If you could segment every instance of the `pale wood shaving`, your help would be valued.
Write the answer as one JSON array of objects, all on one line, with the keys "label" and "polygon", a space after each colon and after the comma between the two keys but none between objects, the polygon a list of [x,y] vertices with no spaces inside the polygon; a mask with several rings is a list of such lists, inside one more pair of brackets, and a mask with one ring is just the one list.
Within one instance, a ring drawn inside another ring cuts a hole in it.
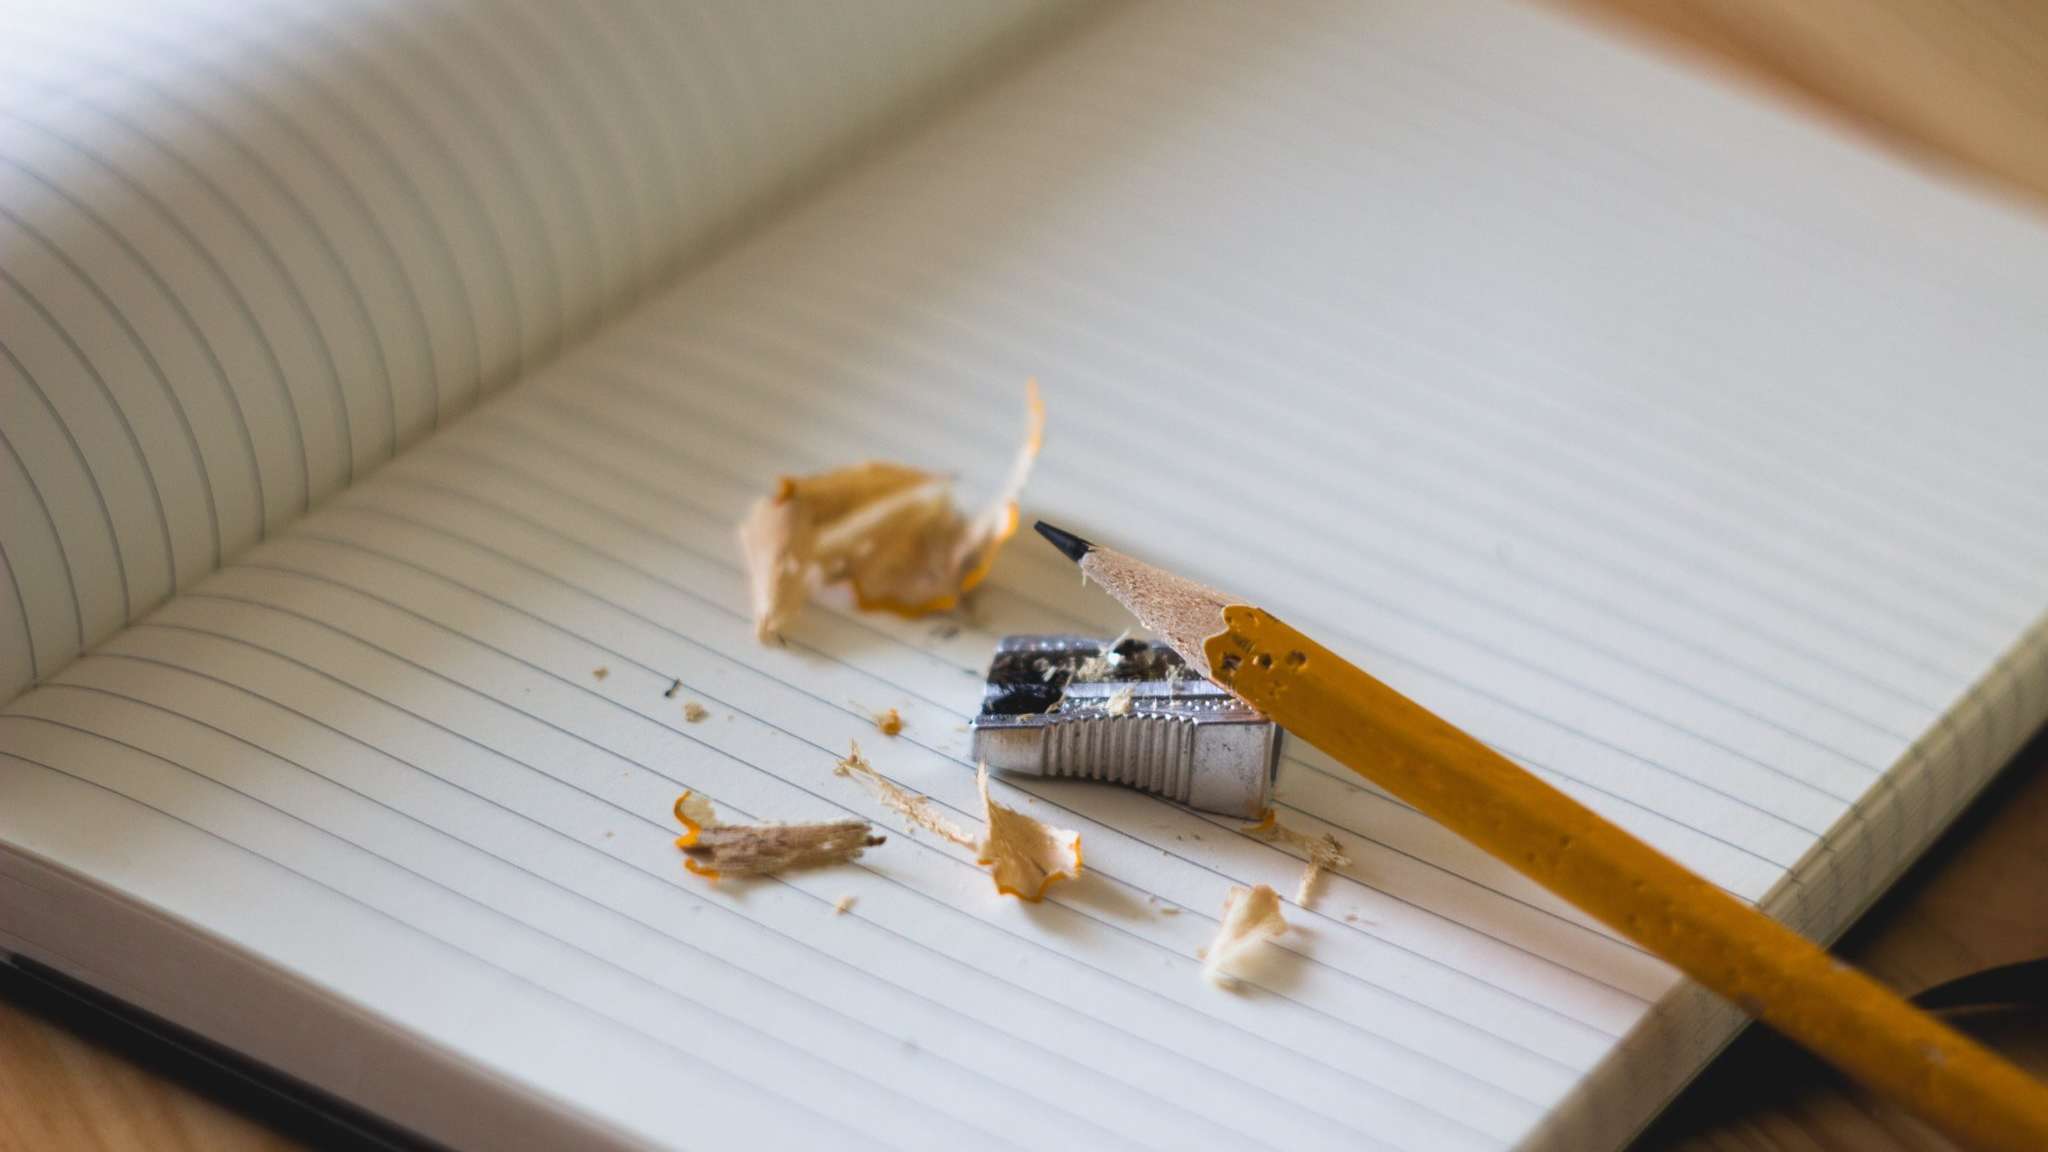
[{"label": "pale wood shaving", "polygon": [[682,713],[686,722],[693,724],[699,723],[709,717],[709,710],[696,701],[686,701],[682,707]]},{"label": "pale wood shaving", "polygon": [[850,820],[802,824],[731,825],[701,830],[695,843],[684,847],[689,870],[708,877],[762,875],[849,862],[859,857],[864,849],[885,843],[866,821]]},{"label": "pale wood shaving", "polygon": [[1131,636],[1130,630],[1126,629],[1100,648],[1095,654],[1082,660],[1076,667],[1071,677],[1071,682],[1089,683],[1107,679],[1122,658],[1115,650]]},{"label": "pale wood shaving", "polygon": [[1029,414],[1026,437],[1004,486],[990,506],[970,517],[953,502],[950,477],[889,462],[871,461],[811,475],[781,477],[775,493],[757,502],[739,526],[739,541],[748,576],[749,594],[758,640],[772,644],[804,604],[811,581],[849,584],[862,610],[882,609],[913,617],[952,609],[986,576],[1001,545],[1014,534],[1018,521],[1017,502],[1042,442],[1044,414],[1035,381],[1028,385]]},{"label": "pale wood shaving", "polygon": [[850,911],[856,902],[856,897],[847,894],[837,899],[833,906],[833,914],[838,915],[843,915]]},{"label": "pale wood shaving", "polygon": [[763,875],[848,862],[858,858],[864,849],[885,843],[866,820],[852,819],[816,823],[731,825],[719,822],[709,801],[692,791],[678,797],[673,812],[686,831],[675,843],[685,853],[685,869],[713,881],[725,876]]},{"label": "pale wood shaving", "polygon": [[714,828],[720,824],[711,801],[706,797],[694,791],[686,791],[677,799],[674,811],[678,822],[687,826],[694,824],[702,828]]},{"label": "pale wood shaving", "polygon": [[1309,906],[1323,872],[1341,870],[1351,863],[1340,842],[1331,834],[1313,835],[1302,832],[1279,821],[1276,810],[1269,808],[1257,823],[1241,826],[1241,830],[1267,840],[1288,844],[1300,850],[1307,858],[1307,863],[1297,887],[1294,903],[1305,908]]},{"label": "pale wood shaving", "polygon": [[1227,969],[1232,961],[1261,942],[1284,933],[1287,928],[1278,894],[1270,886],[1258,885],[1251,888],[1233,887],[1226,897],[1217,934],[1204,952],[1204,973],[1211,981],[1224,986],[1233,985],[1236,981]]},{"label": "pale wood shaving", "polygon": [[978,769],[977,780],[988,826],[978,854],[979,863],[990,868],[998,891],[1033,903],[1041,900],[1052,882],[1080,875],[1083,865],[1079,832],[1055,828],[994,800],[990,792],[988,770],[985,764]]},{"label": "pale wood shaving", "polygon": [[877,772],[854,742],[848,756],[837,761],[837,774],[855,777],[871,788],[882,802],[911,822],[958,846],[975,851],[978,864],[990,868],[997,892],[1037,903],[1052,883],[1079,875],[1084,867],[1079,832],[1055,828],[992,799],[986,765],[981,767],[976,778],[987,822],[983,836],[974,837],[941,814],[930,798],[910,792]]},{"label": "pale wood shaving", "polygon": [[[1068,687],[1076,683],[1092,683],[1108,679],[1122,658],[1114,650],[1130,636],[1130,631],[1126,630],[1104,645],[1093,655],[1085,658],[1077,664],[1055,700],[1044,710],[1049,713],[1058,710],[1067,698]],[[1111,715],[1120,716],[1129,714],[1133,700],[1132,689],[1126,688],[1114,694],[1105,704]],[[1047,683],[1057,677],[1060,671],[1059,665],[1047,662],[1042,671],[1042,677]]]},{"label": "pale wood shaving", "polygon": [[877,772],[861,753],[858,744],[853,742],[848,756],[837,761],[836,774],[857,778],[873,790],[883,803],[912,822],[963,848],[978,849],[979,841],[962,830],[938,812],[928,797],[909,792]]}]

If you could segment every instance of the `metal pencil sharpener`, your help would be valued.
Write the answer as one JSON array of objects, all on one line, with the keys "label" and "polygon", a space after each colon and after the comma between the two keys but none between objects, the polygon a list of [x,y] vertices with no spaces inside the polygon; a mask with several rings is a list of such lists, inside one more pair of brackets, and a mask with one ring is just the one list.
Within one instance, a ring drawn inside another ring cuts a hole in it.
[{"label": "metal pencil sharpener", "polygon": [[1017,774],[1111,782],[1153,793],[1199,809],[1251,819],[1260,818],[1270,803],[1281,735],[1275,724],[1218,686],[1188,670],[1179,656],[1164,644],[1126,639],[1109,643],[1077,635],[1019,635],[1001,640],[992,659],[980,712],[972,722],[974,756],[994,770]]}]

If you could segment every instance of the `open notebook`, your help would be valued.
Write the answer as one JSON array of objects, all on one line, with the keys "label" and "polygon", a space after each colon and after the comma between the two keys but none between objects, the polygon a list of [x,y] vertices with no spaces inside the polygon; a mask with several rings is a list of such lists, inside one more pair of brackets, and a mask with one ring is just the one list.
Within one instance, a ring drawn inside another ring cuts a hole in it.
[{"label": "open notebook", "polygon": [[[1089,873],[1036,907],[999,897],[963,852],[914,833],[831,766],[860,737],[880,771],[959,815],[977,811],[964,727],[1003,632],[1120,630],[1121,614],[1036,540],[1014,542],[968,614],[916,623],[815,603],[779,649],[752,640],[731,527],[776,474],[893,456],[992,486],[1008,464],[1027,376],[1042,381],[1052,421],[1026,509],[1267,604],[1736,894],[1826,940],[1866,907],[2048,716],[2047,229],[1772,107],[1535,8],[1500,2],[1032,7],[1017,3],[348,3],[11,9],[0,45],[0,741],[0,944],[434,1139],[459,1146],[1617,1148],[1732,1036],[1739,1018],[1659,964],[1310,751],[1290,745],[1278,784],[1283,819],[1342,839],[1352,860],[1235,995],[1196,975],[1226,890],[1260,880],[1290,892],[1299,860],[1218,820],[1117,789],[1024,780],[999,790],[1084,837]],[[891,839],[856,866],[712,889],[682,870],[667,809],[686,787],[737,819],[875,818]],[[908,729],[884,740],[868,716],[892,706]]]}]

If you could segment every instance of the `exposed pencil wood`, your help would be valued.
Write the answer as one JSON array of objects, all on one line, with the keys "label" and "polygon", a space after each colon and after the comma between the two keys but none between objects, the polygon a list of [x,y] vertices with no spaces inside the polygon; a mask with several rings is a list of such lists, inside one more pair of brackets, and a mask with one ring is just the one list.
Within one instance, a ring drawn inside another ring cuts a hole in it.
[{"label": "exposed pencil wood", "polygon": [[1140,623],[1176,650],[1193,670],[1204,676],[1212,675],[1202,642],[1224,629],[1223,608],[1234,601],[1215,589],[1152,567],[1116,551],[1095,546],[1078,562],[1082,572],[1126,606]]}]

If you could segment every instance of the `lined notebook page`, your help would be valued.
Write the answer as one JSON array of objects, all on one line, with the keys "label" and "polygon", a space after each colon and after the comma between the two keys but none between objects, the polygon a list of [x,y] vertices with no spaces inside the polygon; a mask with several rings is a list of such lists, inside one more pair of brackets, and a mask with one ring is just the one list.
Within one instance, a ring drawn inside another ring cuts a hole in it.
[{"label": "lined notebook page", "polygon": [[[1013,450],[1027,375],[1043,382],[1052,420],[1028,509],[1264,603],[1741,897],[1837,923],[1933,832],[2048,706],[2037,620],[2045,597],[2040,304],[2048,279],[2048,235],[1823,134],[1522,7],[1385,3],[1260,9],[1157,4],[1107,12],[1075,40],[83,658],[0,717],[0,837],[219,932],[503,1075],[663,1146],[1069,1146],[1464,1149],[1617,1143],[1726,1036],[1728,1024],[1691,1013],[1672,973],[1309,750],[1290,748],[1280,774],[1281,819],[1340,837],[1353,860],[1232,994],[1203,983],[1197,956],[1233,883],[1292,888],[1300,860],[1221,821],[1116,789],[1032,780],[997,785],[1002,797],[1084,836],[1089,873],[1034,907],[998,897],[967,855],[911,831],[831,766],[857,738],[882,772],[965,822],[976,808],[965,730],[992,643],[1006,631],[1120,631],[1123,617],[1049,550],[1020,540],[959,619],[907,622],[815,604],[780,649],[753,642],[730,527],[776,475],[878,455],[960,470],[966,487],[993,487]],[[736,820],[871,817],[891,836],[858,866],[710,889],[680,869],[667,807],[687,787]],[[1896,794],[1917,780],[1873,841],[1857,802]],[[893,706],[907,731],[883,739],[867,717]],[[1830,863],[1853,839],[1860,871]]]},{"label": "lined notebook page", "polygon": [[969,77],[1053,9],[1021,0],[844,6],[810,3],[654,5],[632,0],[588,4],[184,3],[6,4],[0,71],[0,500],[0,699],[13,694],[217,567],[661,284],[678,264],[814,177],[823,165],[928,100],[942,79]]}]

